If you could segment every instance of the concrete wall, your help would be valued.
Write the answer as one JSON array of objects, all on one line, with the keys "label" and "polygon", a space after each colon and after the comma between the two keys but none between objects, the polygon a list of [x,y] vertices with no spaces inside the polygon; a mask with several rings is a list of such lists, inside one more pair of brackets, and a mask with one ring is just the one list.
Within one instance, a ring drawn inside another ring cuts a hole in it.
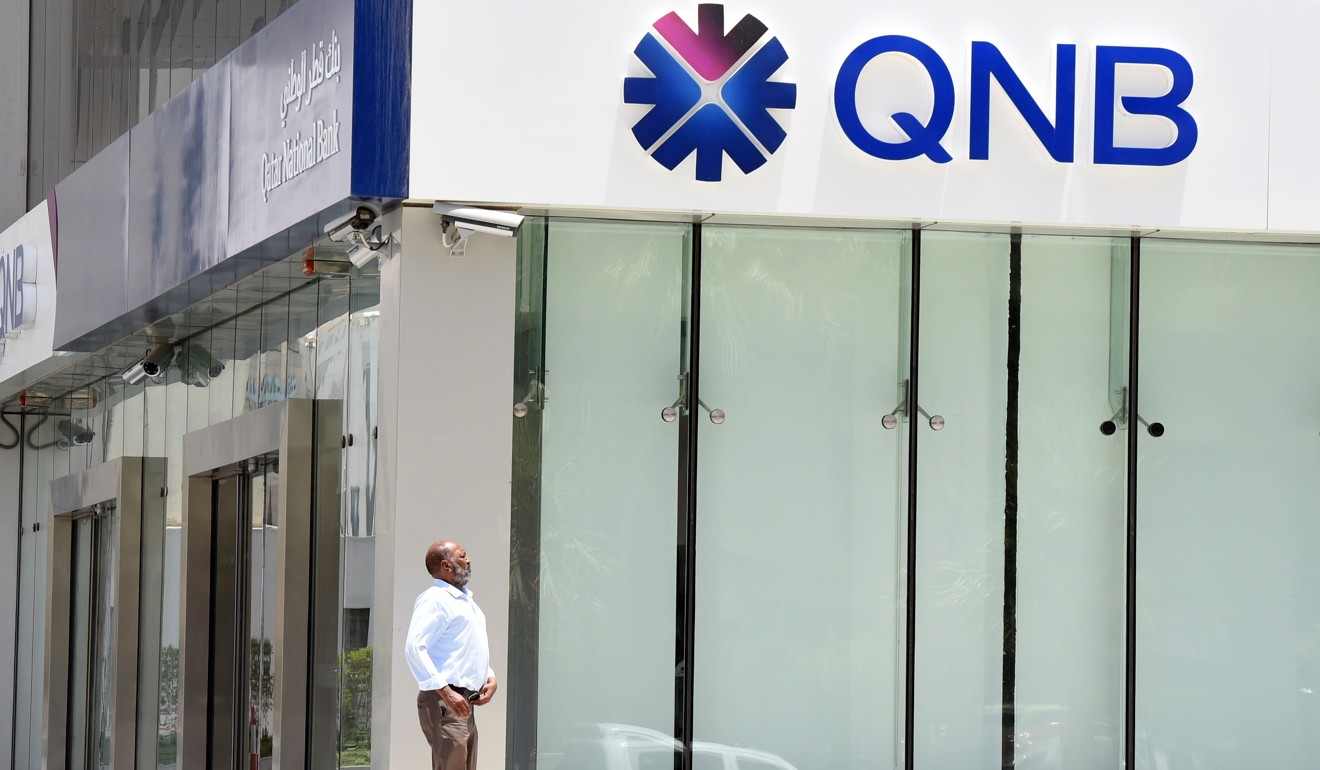
[{"label": "concrete wall", "polygon": [[[515,273],[515,239],[474,234],[463,258],[454,258],[442,246],[439,219],[428,207],[403,209],[400,254],[382,266],[380,477],[380,511],[377,522],[376,608],[383,622],[374,623],[373,767],[426,767],[430,754],[416,717],[416,685],[400,652],[416,595],[431,584],[422,562],[427,544],[444,537],[464,544],[474,563],[472,589],[487,618],[493,666],[500,679],[507,670],[510,502]],[[502,693],[478,712],[480,770],[504,768],[506,699]]]}]

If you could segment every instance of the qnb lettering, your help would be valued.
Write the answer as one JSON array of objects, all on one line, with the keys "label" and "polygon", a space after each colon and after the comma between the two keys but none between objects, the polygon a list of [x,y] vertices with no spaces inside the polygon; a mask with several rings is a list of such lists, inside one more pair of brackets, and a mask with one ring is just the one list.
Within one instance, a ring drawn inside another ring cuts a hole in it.
[{"label": "qnb lettering", "polygon": [[[845,59],[835,84],[834,102],[837,118],[846,137],[863,152],[881,159],[899,161],[924,157],[938,164],[953,160],[944,142],[953,121],[957,95],[951,71],[939,53],[919,39],[890,34],[865,41]],[[1164,48],[1097,46],[1095,56],[1093,162],[1100,165],[1169,166],[1187,159],[1197,146],[1198,130],[1194,117],[1182,106],[1191,94],[1194,78],[1190,63],[1178,53]],[[987,161],[991,154],[990,106],[992,89],[999,88],[1052,159],[1060,163],[1074,163],[1076,147],[1077,73],[1076,45],[1058,44],[1055,57],[1054,115],[1049,117],[998,48],[993,43],[977,41],[971,47],[968,158]],[[910,112],[898,112],[889,116],[905,137],[899,141],[885,141],[873,135],[858,117],[859,81],[865,66],[886,53],[910,56],[923,69],[934,94],[929,118],[924,122]],[[1122,147],[1115,143],[1115,122],[1119,106],[1129,115],[1166,118],[1176,130],[1173,142],[1164,147]],[[1160,97],[1118,94],[1116,76],[1119,65],[1143,65],[1165,69],[1171,80],[1171,88]]]},{"label": "qnb lettering", "polygon": [[35,313],[35,284],[31,272],[35,258],[32,246],[19,246],[11,252],[0,252],[0,338],[15,338],[19,332],[32,326]]}]

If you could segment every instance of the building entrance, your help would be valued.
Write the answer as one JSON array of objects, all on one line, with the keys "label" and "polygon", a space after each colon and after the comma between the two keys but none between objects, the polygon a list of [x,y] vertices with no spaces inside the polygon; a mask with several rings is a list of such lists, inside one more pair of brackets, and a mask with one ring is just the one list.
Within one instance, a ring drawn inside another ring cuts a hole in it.
[{"label": "building entrance", "polygon": [[207,739],[213,768],[236,768],[269,767],[273,752],[274,616],[275,566],[273,558],[279,534],[277,499],[279,471],[277,457],[263,456],[216,475],[212,483],[212,558],[210,682],[214,695]]},{"label": "building entrance", "polygon": [[114,504],[107,503],[79,513],[72,526],[69,647],[67,724],[66,747],[69,768],[100,768],[110,766],[111,753],[109,685],[113,662],[110,646],[112,639],[111,628],[115,611],[114,587],[116,556],[111,538],[116,516]]},{"label": "building entrance", "polygon": [[184,589],[180,692],[180,766],[233,770],[279,767],[330,766],[334,762],[339,572],[338,559],[341,413],[338,402],[289,400],[185,436],[186,512],[183,535]]}]

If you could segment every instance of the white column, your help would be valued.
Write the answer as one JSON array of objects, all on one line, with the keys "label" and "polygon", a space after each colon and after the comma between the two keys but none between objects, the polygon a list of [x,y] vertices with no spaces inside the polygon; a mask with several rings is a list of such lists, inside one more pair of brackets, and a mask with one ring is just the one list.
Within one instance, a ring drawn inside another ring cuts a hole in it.
[{"label": "white column", "polygon": [[[18,567],[21,496],[20,469],[21,447],[9,450],[0,450],[0,766],[8,763],[12,754],[15,643],[17,630],[15,622],[18,593]],[[11,442],[14,437],[7,427],[0,425],[0,442]],[[18,417],[10,417],[11,422],[18,425]]]},{"label": "white column", "polygon": [[[428,544],[442,538],[463,543],[474,563],[471,587],[487,619],[494,668],[503,683],[507,665],[516,239],[476,234],[471,237],[464,258],[453,258],[441,243],[440,219],[428,207],[403,209],[400,254],[382,265],[379,465],[375,611],[383,622],[374,622],[373,768],[427,767],[430,752],[417,721],[417,688],[401,652],[415,597],[432,583],[422,562]],[[480,770],[503,770],[505,754],[505,691],[478,712]]]}]

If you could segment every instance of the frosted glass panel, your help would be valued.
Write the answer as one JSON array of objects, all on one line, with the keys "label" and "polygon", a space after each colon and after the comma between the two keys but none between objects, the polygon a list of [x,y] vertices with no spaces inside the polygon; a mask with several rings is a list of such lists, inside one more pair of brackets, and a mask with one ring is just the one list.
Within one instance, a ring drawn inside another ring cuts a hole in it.
[{"label": "frosted glass panel", "polygon": [[1009,237],[1005,235],[922,233],[919,402],[928,413],[944,417],[946,428],[934,432],[918,415],[918,493],[915,644],[914,761],[917,769],[1001,767],[1006,398],[1007,394]]},{"label": "frosted glass panel", "polygon": [[[1127,298],[1128,241],[1101,238],[1027,237],[1021,243],[1021,338],[1018,435],[1015,688],[1016,766],[1054,770],[1114,770],[1122,765],[1121,723],[1124,669],[1126,432],[1103,435],[1099,425],[1113,416],[1110,366],[1112,349],[1115,380],[1126,381],[1127,316],[1124,301],[1111,302],[1111,291]],[[1003,460],[1002,450],[990,456]]]},{"label": "frosted glass panel", "polygon": [[539,609],[538,768],[571,770],[612,765],[630,749],[661,753],[672,768],[671,737],[674,727],[678,429],[659,414],[676,399],[684,335],[682,285],[688,250],[687,227],[551,221],[547,235],[545,315],[545,400],[542,444]]},{"label": "frosted glass panel", "polygon": [[1287,770],[1314,767],[1320,752],[1320,587],[1320,515],[1320,355],[1320,248],[1147,241],[1143,246],[1139,406],[1143,417],[1166,427],[1162,438],[1140,435],[1139,479],[1136,739],[1140,768],[1195,767],[1199,770],[1237,770],[1246,766]]},{"label": "frosted glass panel", "polygon": [[693,767],[755,767],[841,770],[901,766],[903,707],[902,619],[907,427],[885,431],[880,420],[899,403],[905,307],[902,275],[909,248],[906,233],[705,227],[702,236],[701,400],[728,415],[721,425],[699,413],[697,576]]}]

